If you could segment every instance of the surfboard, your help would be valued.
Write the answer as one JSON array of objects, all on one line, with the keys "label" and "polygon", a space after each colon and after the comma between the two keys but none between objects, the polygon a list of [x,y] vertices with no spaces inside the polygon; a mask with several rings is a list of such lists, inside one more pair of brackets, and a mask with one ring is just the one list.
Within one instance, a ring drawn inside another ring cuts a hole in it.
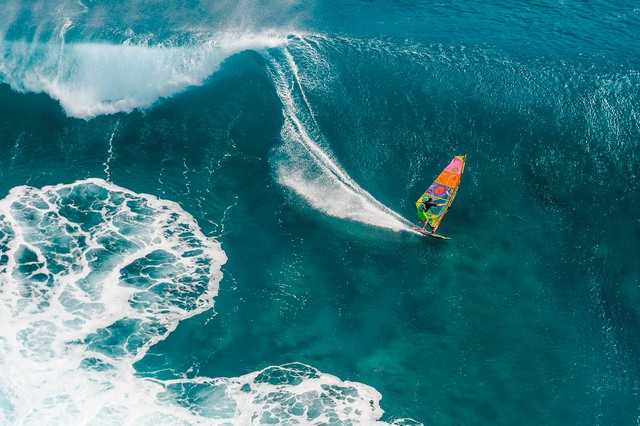
[{"label": "surfboard", "polygon": [[418,229],[414,228],[413,231],[417,234],[423,236],[427,236],[440,239],[446,240],[450,240],[450,238],[439,234],[427,232],[428,231],[423,231],[420,229]]}]

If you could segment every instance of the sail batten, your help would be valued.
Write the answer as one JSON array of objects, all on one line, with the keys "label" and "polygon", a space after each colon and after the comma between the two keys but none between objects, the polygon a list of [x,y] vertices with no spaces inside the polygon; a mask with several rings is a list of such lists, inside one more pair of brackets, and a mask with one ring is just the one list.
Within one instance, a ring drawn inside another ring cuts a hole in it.
[{"label": "sail batten", "polygon": [[419,207],[421,203],[430,197],[438,204],[445,204],[441,207],[430,207],[426,213],[428,223],[435,233],[442,220],[448,211],[456,195],[466,161],[466,156],[455,156],[444,170],[440,173],[436,179],[420,197],[416,202],[416,207]]}]

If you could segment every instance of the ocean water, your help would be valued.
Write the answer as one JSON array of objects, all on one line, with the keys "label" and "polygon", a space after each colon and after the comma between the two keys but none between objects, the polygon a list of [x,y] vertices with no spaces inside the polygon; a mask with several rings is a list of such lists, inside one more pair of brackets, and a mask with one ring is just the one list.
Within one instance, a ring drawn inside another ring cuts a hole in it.
[{"label": "ocean water", "polygon": [[[155,1],[0,0],[0,417],[0,424],[167,424],[260,425],[264,424],[527,425],[638,425],[640,417],[640,11],[631,1],[440,2],[376,1]],[[467,165],[455,203],[439,229],[450,241],[421,238],[410,232],[417,199],[454,155],[467,155]]]}]

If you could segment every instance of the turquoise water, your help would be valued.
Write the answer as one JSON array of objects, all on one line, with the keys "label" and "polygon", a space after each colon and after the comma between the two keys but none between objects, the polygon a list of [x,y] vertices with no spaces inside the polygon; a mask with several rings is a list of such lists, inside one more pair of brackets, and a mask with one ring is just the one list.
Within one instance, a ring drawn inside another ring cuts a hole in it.
[{"label": "turquoise water", "polygon": [[[282,2],[264,6],[257,2],[58,2],[7,2],[0,23],[0,242],[0,423],[9,424],[327,424],[636,424],[640,416],[639,174],[640,10],[632,3],[537,2],[524,6],[510,2]],[[456,201],[439,230],[451,241],[419,238],[407,230],[415,218],[414,202],[455,154],[469,159]]]}]

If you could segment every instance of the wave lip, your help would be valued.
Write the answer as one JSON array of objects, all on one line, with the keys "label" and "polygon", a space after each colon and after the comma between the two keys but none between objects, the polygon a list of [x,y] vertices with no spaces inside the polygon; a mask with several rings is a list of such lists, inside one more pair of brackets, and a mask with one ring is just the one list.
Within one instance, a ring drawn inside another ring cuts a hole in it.
[{"label": "wave lip", "polygon": [[0,42],[0,50],[3,60],[0,64],[0,79],[11,86],[14,91],[45,93],[59,101],[68,116],[87,119],[104,114],[111,114],[147,108],[160,99],[169,97],[190,87],[200,85],[217,70],[225,59],[244,50],[254,50],[281,45],[287,41],[287,36],[270,32],[259,34],[238,34],[230,32],[213,36],[189,45],[166,45],[87,43],[29,43],[22,41]]}]

